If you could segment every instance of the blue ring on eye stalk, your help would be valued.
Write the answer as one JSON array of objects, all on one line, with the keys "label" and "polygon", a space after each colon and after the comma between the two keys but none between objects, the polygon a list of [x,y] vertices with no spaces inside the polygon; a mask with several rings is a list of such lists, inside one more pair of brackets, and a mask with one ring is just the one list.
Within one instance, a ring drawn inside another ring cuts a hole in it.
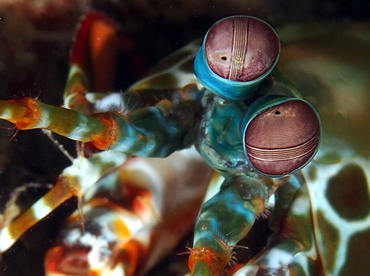
[{"label": "blue ring on eye stalk", "polygon": [[205,43],[208,33],[206,34],[203,44],[199,50],[196,56],[194,64],[194,72],[200,83],[210,90],[223,98],[228,100],[235,101],[246,100],[250,98],[256,93],[258,86],[271,72],[275,67],[278,61],[280,54],[277,57],[274,63],[269,70],[259,77],[251,81],[244,82],[234,81],[227,79],[221,77],[212,71],[208,64],[205,51]]}]

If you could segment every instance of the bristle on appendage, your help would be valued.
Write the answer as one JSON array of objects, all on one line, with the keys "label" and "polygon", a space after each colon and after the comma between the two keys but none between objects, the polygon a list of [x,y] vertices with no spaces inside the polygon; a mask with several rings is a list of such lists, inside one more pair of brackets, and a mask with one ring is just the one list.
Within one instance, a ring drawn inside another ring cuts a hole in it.
[{"label": "bristle on appendage", "polygon": [[[64,170],[55,186],[45,195],[40,199],[29,209],[11,223],[0,230],[0,253],[5,251],[17,241],[23,233],[49,214],[65,201],[75,196],[82,198],[88,188],[95,184],[101,177],[115,169],[123,163],[126,159],[126,155],[120,153],[102,152],[89,158],[85,158],[81,156],[75,159],[72,165]],[[82,206],[81,201],[79,206]]]},{"label": "bristle on appendage", "polygon": [[64,147],[63,145],[59,143],[59,141],[55,138],[53,134],[50,130],[42,129],[42,133],[46,135],[59,150],[72,162],[73,162],[74,158]]},{"label": "bristle on appendage", "polygon": [[44,185],[36,183],[28,183],[26,184],[16,188],[10,195],[10,199],[6,202],[4,210],[2,214],[0,214],[0,230],[4,228],[10,224],[21,212],[21,206],[18,205],[17,202],[21,194],[25,193],[28,189],[35,188],[45,188],[50,189],[53,187],[50,185]]}]

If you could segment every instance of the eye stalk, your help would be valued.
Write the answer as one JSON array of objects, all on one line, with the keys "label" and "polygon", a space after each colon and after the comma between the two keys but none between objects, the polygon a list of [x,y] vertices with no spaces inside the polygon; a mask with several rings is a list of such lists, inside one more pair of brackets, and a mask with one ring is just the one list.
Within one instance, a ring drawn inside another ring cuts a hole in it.
[{"label": "eye stalk", "polygon": [[254,93],[259,83],[266,78],[276,65],[280,51],[280,45],[278,37],[273,28],[265,22],[254,17],[248,16],[232,16],[221,20],[212,26],[206,35],[203,44],[198,53],[194,65],[195,73],[201,83],[209,89],[222,97],[231,100],[244,100],[250,98]]},{"label": "eye stalk", "polygon": [[308,103],[301,99],[282,96],[267,96],[260,99],[250,106],[242,124],[242,130],[244,143],[244,147],[249,163],[254,169],[262,174],[273,177],[277,177],[292,173],[302,168],[310,162],[318,150],[320,138],[321,126],[319,116],[313,107]]}]

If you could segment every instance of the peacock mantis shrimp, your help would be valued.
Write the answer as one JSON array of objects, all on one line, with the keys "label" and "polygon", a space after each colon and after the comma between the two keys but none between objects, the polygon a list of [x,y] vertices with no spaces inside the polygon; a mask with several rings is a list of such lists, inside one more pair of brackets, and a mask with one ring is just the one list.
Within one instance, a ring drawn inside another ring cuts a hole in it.
[{"label": "peacock mantis shrimp", "polygon": [[[164,184],[178,181],[180,187],[186,187],[187,183],[166,175],[166,170],[159,169],[159,163],[175,171],[174,162],[184,162],[178,173],[196,175],[197,185],[195,203],[175,201],[180,215],[176,218],[184,225],[183,234],[197,215],[193,243],[189,251],[189,268],[193,275],[222,275],[227,265],[234,260],[233,249],[251,230],[258,216],[263,214],[269,200],[274,194],[275,202],[269,225],[274,232],[270,237],[268,245],[247,264],[240,264],[226,272],[232,275],[365,275],[370,245],[369,196],[368,123],[367,108],[370,104],[366,92],[366,76],[370,67],[369,26],[313,27],[305,34],[306,26],[279,31],[283,47],[274,29],[261,20],[250,16],[227,17],[210,28],[200,48],[198,42],[192,43],[173,55],[160,69],[123,92],[99,93],[90,91],[108,91],[114,75],[113,63],[116,44],[109,42],[116,30],[104,16],[93,14],[83,20],[72,57],[72,63],[65,93],[65,108],[50,106],[30,97],[0,102],[0,118],[13,122],[18,129],[47,129],[82,143],[81,148],[94,148],[93,153],[84,149],[71,166],[65,169],[55,187],[31,208],[0,231],[0,249],[3,253],[30,227],[71,196],[85,197],[87,204],[72,220],[62,245],[50,250],[46,259],[46,270],[49,275],[131,275],[142,273],[170,250],[165,246],[149,246],[151,235],[157,235],[159,245],[167,242],[165,238],[173,227],[165,224],[168,218],[161,224],[158,214],[168,206],[158,207],[164,199],[159,187],[171,192],[172,184]],[[96,215],[94,207],[102,208],[96,195],[112,191],[108,184],[129,183],[132,174],[134,197],[123,197],[131,206],[118,224],[116,201]],[[199,206],[212,173],[197,156],[166,156],[194,145],[208,165],[217,171],[216,177],[224,181],[203,205],[198,216]],[[86,56],[87,38],[93,28],[102,28],[104,32],[92,32],[111,47],[107,50],[98,43],[91,46],[99,49],[107,68],[90,67],[100,56]],[[147,163],[164,181],[158,186],[150,174],[142,183],[139,177],[147,171],[136,172],[130,167],[133,162],[143,166]],[[103,230],[107,236],[88,231],[89,223],[99,225],[113,225]],[[189,214],[179,212],[192,204],[196,205]],[[162,157],[163,161],[148,161],[142,157]],[[127,239],[127,235],[140,228],[145,230]],[[173,246],[182,234],[178,233],[169,246]],[[361,73],[353,70],[355,64],[362,69]],[[162,236],[158,234],[162,228],[168,231]],[[86,229],[76,226],[82,222]],[[68,253],[68,246],[76,248]]]}]

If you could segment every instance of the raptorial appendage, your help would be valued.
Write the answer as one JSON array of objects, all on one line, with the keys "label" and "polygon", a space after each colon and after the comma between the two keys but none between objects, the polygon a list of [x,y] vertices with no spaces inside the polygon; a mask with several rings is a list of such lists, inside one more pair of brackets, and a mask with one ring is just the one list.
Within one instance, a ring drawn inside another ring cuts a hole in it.
[{"label": "raptorial appendage", "polygon": [[[189,146],[193,140],[191,131],[194,127],[198,104],[196,99],[184,99],[180,91],[175,91],[167,99],[162,97],[155,105],[145,108],[145,101],[135,101],[135,106],[141,107],[123,114],[115,111],[87,115],[71,110],[48,105],[31,98],[23,98],[19,100],[0,101],[0,118],[14,123],[16,128],[22,130],[44,128],[71,139],[82,142],[90,142],[97,148],[101,150],[113,150],[139,156],[164,157],[179,149]],[[163,92],[156,95],[155,91],[135,91],[125,93],[125,98],[120,101],[125,104],[124,99],[153,98],[163,96]]]},{"label": "raptorial appendage", "polygon": [[[0,252],[6,251],[20,238],[22,234],[68,199],[75,196],[79,197],[79,211],[70,220],[59,245],[48,253],[46,261],[46,274],[51,275],[68,275],[76,273],[103,275],[117,274],[132,275],[149,269],[170,251],[187,232],[195,219],[211,176],[211,170],[194,150],[183,150],[164,160],[131,158],[125,154],[165,157],[177,150],[191,146],[195,119],[200,109],[199,101],[202,95],[195,84],[168,90],[135,89],[121,93],[98,93],[90,91],[106,91],[115,87],[110,81],[99,79],[111,74],[115,64],[101,64],[105,59],[97,54],[112,50],[112,41],[123,43],[114,24],[103,15],[92,12],[83,19],[77,37],[71,60],[71,70],[65,92],[67,106],[76,110],[52,106],[32,98],[23,98],[0,102],[0,118],[14,123],[16,128],[21,130],[43,128],[83,143],[88,142],[103,152],[92,153],[79,152],[73,163],[62,172],[56,185],[29,209],[12,222],[13,215],[3,214],[11,217],[2,218],[3,223],[0,232]],[[88,67],[93,58],[93,68]],[[101,236],[94,231],[101,229]],[[188,205],[189,202],[193,207],[190,211]]]},{"label": "raptorial appendage", "polygon": [[249,174],[240,173],[227,178],[223,183],[220,191],[203,205],[195,227],[194,246],[190,251],[189,266],[190,270],[196,275],[221,275],[225,268],[232,260],[232,249],[250,230],[254,223],[257,215],[263,211],[274,186],[272,181],[266,178],[263,180],[257,175],[253,173]]}]

